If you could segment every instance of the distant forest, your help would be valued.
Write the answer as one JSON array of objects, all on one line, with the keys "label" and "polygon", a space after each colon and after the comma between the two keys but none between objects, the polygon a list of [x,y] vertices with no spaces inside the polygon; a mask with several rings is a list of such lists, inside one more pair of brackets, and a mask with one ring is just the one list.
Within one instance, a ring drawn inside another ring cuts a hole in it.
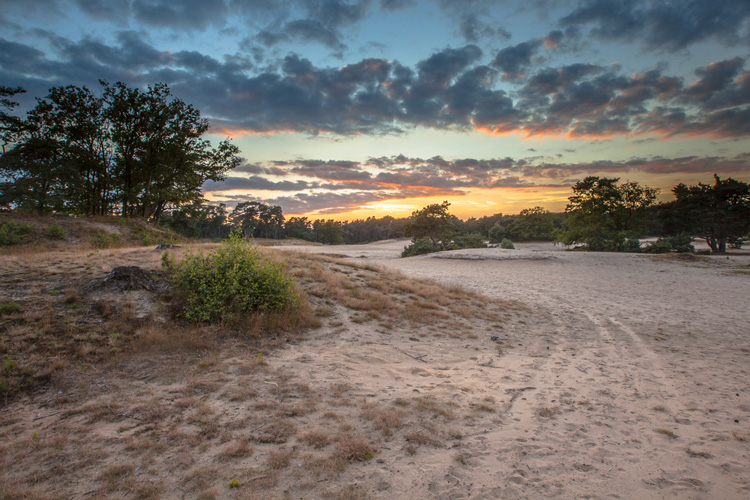
[{"label": "distant forest", "polygon": [[[511,249],[513,241],[553,241],[590,250],[648,252],[692,251],[691,237],[703,237],[713,253],[725,253],[728,247],[740,247],[750,234],[750,187],[744,182],[715,175],[713,184],[677,185],[672,190],[675,200],[656,204],[658,190],[633,182],[619,183],[619,179],[590,176],[575,184],[564,213],[551,213],[542,207],[532,207],[513,215],[497,214],[463,221],[449,213],[449,203],[429,205],[405,218],[382,217],[344,222],[283,216],[281,207],[253,201],[239,203],[230,212],[224,204],[210,205],[201,194],[205,180],[222,181],[226,172],[240,165],[239,148],[224,140],[215,148],[202,137],[210,126],[197,109],[173,96],[165,83],[142,90],[117,83],[100,82],[104,91],[98,96],[85,87],[69,86],[55,88],[22,118],[11,113],[18,104],[12,99],[25,90],[0,85],[0,210],[83,216],[108,215],[142,218],[193,238],[224,238],[237,229],[247,237],[279,239],[294,238],[327,244],[364,243],[390,238],[411,237],[413,242],[404,252],[409,255],[459,248],[486,246],[487,242]],[[644,248],[638,239],[648,235],[660,238]]]}]

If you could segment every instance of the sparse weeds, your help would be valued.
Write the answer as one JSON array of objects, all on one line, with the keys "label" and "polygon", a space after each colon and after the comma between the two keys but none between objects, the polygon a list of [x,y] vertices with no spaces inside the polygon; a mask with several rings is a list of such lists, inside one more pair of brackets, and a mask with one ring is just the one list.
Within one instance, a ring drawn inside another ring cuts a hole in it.
[{"label": "sparse weeds", "polygon": [[656,433],[663,435],[672,439],[676,439],[678,436],[671,430],[663,428],[660,428],[655,430]]},{"label": "sparse weeds", "polygon": [[291,464],[292,451],[285,448],[286,447],[282,447],[276,450],[270,450],[269,453],[268,464],[269,468],[274,469],[282,469],[287,467]]},{"label": "sparse weeds", "polygon": [[349,462],[371,460],[374,456],[376,450],[364,436],[351,434],[342,436],[337,444],[335,453],[332,458],[339,458]]},{"label": "sparse weeds", "polygon": [[298,438],[304,443],[317,449],[322,449],[329,445],[332,441],[330,437],[329,433],[322,429],[315,429],[302,434]]}]

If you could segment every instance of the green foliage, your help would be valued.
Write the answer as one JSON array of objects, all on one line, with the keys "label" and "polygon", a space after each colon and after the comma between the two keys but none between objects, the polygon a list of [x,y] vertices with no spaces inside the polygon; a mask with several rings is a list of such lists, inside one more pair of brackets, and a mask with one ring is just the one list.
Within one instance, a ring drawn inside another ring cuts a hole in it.
[{"label": "green foliage", "polygon": [[481,234],[475,233],[468,233],[466,234],[462,234],[456,235],[451,243],[447,247],[447,249],[479,248],[486,248],[486,244]]},{"label": "green foliage", "polygon": [[428,238],[420,238],[414,240],[411,244],[405,247],[401,255],[403,257],[407,257],[437,252],[441,251],[443,249],[434,243]]},{"label": "green foliage", "polygon": [[231,479],[228,484],[228,488],[240,488],[241,484],[237,479]]},{"label": "green foliage", "polygon": [[2,367],[3,365],[3,373],[7,375],[11,375],[15,369],[16,367],[16,363],[14,359],[10,356],[9,356],[5,358],[4,357]]},{"label": "green foliage", "polygon": [[319,219],[321,220],[315,220],[312,225],[316,241],[325,244],[342,244],[345,242],[344,237],[345,232],[344,231],[343,223],[339,221]]},{"label": "green foliage", "polygon": [[286,273],[282,265],[266,259],[255,246],[244,240],[239,232],[234,232],[218,249],[206,254],[188,254],[180,263],[173,265],[170,275],[171,281],[183,296],[185,302],[182,313],[185,319],[194,322],[213,322],[239,315],[262,311],[277,311],[296,306],[299,299],[293,287],[293,278]]},{"label": "green foliage", "polygon": [[48,239],[55,240],[64,240],[67,235],[67,231],[60,225],[56,221],[46,228],[45,234]]},{"label": "green foliage", "polygon": [[747,235],[750,230],[750,184],[730,178],[723,180],[716,176],[714,185],[700,183],[689,187],[681,183],[672,190],[676,200],[665,207],[666,217],[669,226],[704,238],[711,249],[712,253],[725,253],[727,245]]},{"label": "green foliage", "polygon": [[500,248],[505,249],[515,249],[515,247],[512,241],[506,238],[504,238],[500,243]]},{"label": "green foliage", "polygon": [[100,249],[107,248],[119,245],[121,242],[121,238],[119,235],[105,232],[98,231],[93,234],[89,236],[89,242],[92,247]]},{"label": "green foliage", "polygon": [[141,245],[146,246],[156,245],[160,243],[173,243],[174,239],[171,235],[163,231],[158,231],[147,225],[144,219],[139,222],[135,220],[129,219],[120,219],[119,222],[120,225],[128,228],[131,237],[134,239],[140,240]]},{"label": "green foliage", "polygon": [[641,245],[635,238],[642,232],[645,222],[645,209],[654,203],[658,190],[641,186],[634,182],[618,184],[619,178],[602,178],[590,176],[572,186],[575,195],[570,197],[565,211],[569,214],[562,229],[558,231],[557,241],[566,245],[583,244],[590,250],[607,251],[638,251]]},{"label": "green foliage", "polygon": [[[225,140],[214,149],[209,141],[201,138],[208,131],[208,123],[195,108],[172,95],[167,85],[159,84],[145,88],[131,88],[120,82],[112,85],[102,81],[103,93],[97,96],[85,87],[69,86],[55,87],[28,112],[25,120],[11,119],[0,111],[0,130],[3,140],[3,153],[0,159],[0,205],[32,209],[41,214],[56,211],[90,215],[120,214],[158,220],[168,205],[179,206],[201,199],[201,187],[206,180],[218,181],[224,179],[224,173],[239,164],[238,148]],[[0,86],[0,106],[13,107],[14,103],[3,97],[20,91]],[[4,146],[10,143],[14,145],[7,153]]]},{"label": "green foliage", "polygon": [[33,228],[25,223],[20,223],[13,221],[8,221],[0,225],[0,246],[8,246],[21,243],[23,236],[33,232]]},{"label": "green foliage", "polygon": [[284,218],[281,207],[268,205],[260,202],[253,201],[239,203],[234,209],[232,213],[229,217],[230,222],[237,228],[241,229],[246,237],[279,239],[283,237],[283,230]]},{"label": "green foliage", "polygon": [[672,252],[685,253],[694,252],[695,249],[691,242],[692,238],[688,233],[683,233],[678,235],[658,238],[656,242],[650,244],[643,248],[641,252],[648,253],[667,253]]},{"label": "green foliage", "polygon": [[12,314],[18,312],[22,311],[22,306],[15,302],[7,302],[9,303],[0,304],[0,317]]},{"label": "green foliage", "polygon": [[415,243],[418,239],[429,238],[433,244],[441,249],[445,249],[456,231],[456,218],[449,213],[450,202],[445,201],[441,204],[435,204],[429,205],[422,209],[414,212],[407,220],[404,225],[404,235],[413,237]]},{"label": "green foliage", "polygon": [[554,220],[556,216],[543,208],[538,206],[531,208],[525,209],[515,216],[509,216],[509,221],[507,225],[507,232],[509,237],[516,241],[548,241],[554,239],[555,227]]},{"label": "green foliage", "polygon": [[501,242],[505,237],[507,233],[506,228],[498,221],[491,227],[488,234],[490,243],[494,243],[493,244]]}]

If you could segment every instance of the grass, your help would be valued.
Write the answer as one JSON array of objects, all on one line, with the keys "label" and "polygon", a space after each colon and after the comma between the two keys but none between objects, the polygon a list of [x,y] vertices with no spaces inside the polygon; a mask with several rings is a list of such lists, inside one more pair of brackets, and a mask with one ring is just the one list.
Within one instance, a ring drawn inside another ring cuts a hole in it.
[{"label": "grass", "polygon": [[[451,428],[461,410],[450,399],[411,393],[390,401],[364,393],[360,385],[337,376],[322,385],[294,377],[278,361],[278,348],[297,345],[306,334],[335,338],[347,330],[355,316],[374,328],[384,328],[393,339],[412,336],[427,340],[444,336],[458,324],[501,323],[514,309],[503,303],[483,301],[478,295],[386,272],[361,261],[352,262],[339,257],[277,252],[263,247],[265,257],[285,263],[295,278],[303,306],[299,315],[256,315],[239,322],[191,326],[173,318],[170,294],[144,290],[90,289],[90,285],[117,266],[136,265],[155,275],[161,270],[161,253],[138,247],[91,249],[87,240],[94,231],[60,220],[67,237],[54,251],[16,252],[15,247],[0,257],[4,286],[0,291],[0,372],[0,404],[26,413],[29,418],[5,419],[0,430],[0,498],[50,498],[93,497],[152,498],[182,489],[202,498],[256,496],[262,498],[309,496],[323,498],[360,498],[368,489],[346,486],[352,475],[387,453],[417,452],[420,446],[442,447],[445,439],[461,440],[462,432]],[[118,225],[124,243],[139,243],[128,236],[128,225]],[[471,332],[463,330],[453,333],[471,341]],[[411,307],[427,313],[420,322]],[[241,488],[227,487],[232,478],[240,482]],[[184,249],[169,250],[179,260]],[[318,358],[307,354],[311,369]],[[492,415],[477,415],[475,423]],[[194,246],[198,252],[213,245]]]}]

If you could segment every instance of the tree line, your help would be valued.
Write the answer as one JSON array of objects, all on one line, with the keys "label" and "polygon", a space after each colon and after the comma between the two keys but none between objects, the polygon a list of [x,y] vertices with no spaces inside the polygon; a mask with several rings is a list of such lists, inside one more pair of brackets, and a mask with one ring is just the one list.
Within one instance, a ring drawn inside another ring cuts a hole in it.
[{"label": "tree line", "polygon": [[[672,189],[675,200],[656,204],[657,189],[613,178],[589,176],[572,186],[573,193],[563,213],[552,213],[541,207],[532,207],[512,215],[497,214],[463,221],[448,212],[450,203],[428,205],[407,218],[375,217],[348,222],[302,217],[285,218],[280,207],[256,201],[240,202],[230,213],[225,205],[208,205],[200,190],[205,180],[222,181],[226,172],[240,164],[239,149],[226,140],[214,148],[203,136],[210,125],[194,107],[173,96],[166,84],[157,84],[144,90],[100,81],[102,91],[98,96],[85,87],[69,86],[54,87],[23,117],[13,116],[14,96],[26,91],[0,85],[0,209],[30,210],[39,214],[56,213],[140,217],[172,228],[188,237],[223,238],[238,228],[249,238],[295,238],[328,244],[363,243],[391,238],[413,237],[406,255],[514,241],[548,241],[606,251],[666,251],[690,248],[690,236],[703,237],[713,253],[725,253],[728,246],[740,246],[750,231],[750,190],[747,183],[714,176],[714,184],[678,185]],[[661,236],[657,243],[644,249],[638,240],[645,235]]]},{"label": "tree line", "polygon": [[[724,254],[729,246],[739,248],[750,235],[750,185],[732,178],[722,179],[715,174],[713,184],[700,183],[690,186],[680,183],[672,189],[675,200],[656,204],[658,189],[642,186],[635,182],[620,183],[618,178],[589,176],[575,184],[564,213],[554,214],[539,206],[523,210],[517,215],[507,216],[500,214],[462,222],[448,212],[451,203],[433,204],[415,212],[405,222],[405,236],[412,236],[412,243],[402,254],[406,256],[445,250],[486,246],[485,242],[546,240],[596,251],[653,252],[692,251],[691,237],[699,237],[705,240],[712,254]],[[656,242],[643,246],[639,238],[646,236],[659,236]]]},{"label": "tree line", "polygon": [[0,161],[0,206],[31,210],[37,213],[67,213],[81,215],[118,215],[158,220],[167,209],[197,202],[202,199],[200,188],[206,180],[222,181],[225,172],[239,165],[238,148],[224,140],[215,149],[209,141],[202,138],[210,126],[197,109],[172,95],[166,84],[157,84],[144,90],[129,87],[121,82],[111,84],[101,81],[102,91],[98,96],[86,87],[62,86],[53,88],[22,118],[7,113],[17,105],[12,99],[24,89],[0,86],[0,138],[2,142]]}]

